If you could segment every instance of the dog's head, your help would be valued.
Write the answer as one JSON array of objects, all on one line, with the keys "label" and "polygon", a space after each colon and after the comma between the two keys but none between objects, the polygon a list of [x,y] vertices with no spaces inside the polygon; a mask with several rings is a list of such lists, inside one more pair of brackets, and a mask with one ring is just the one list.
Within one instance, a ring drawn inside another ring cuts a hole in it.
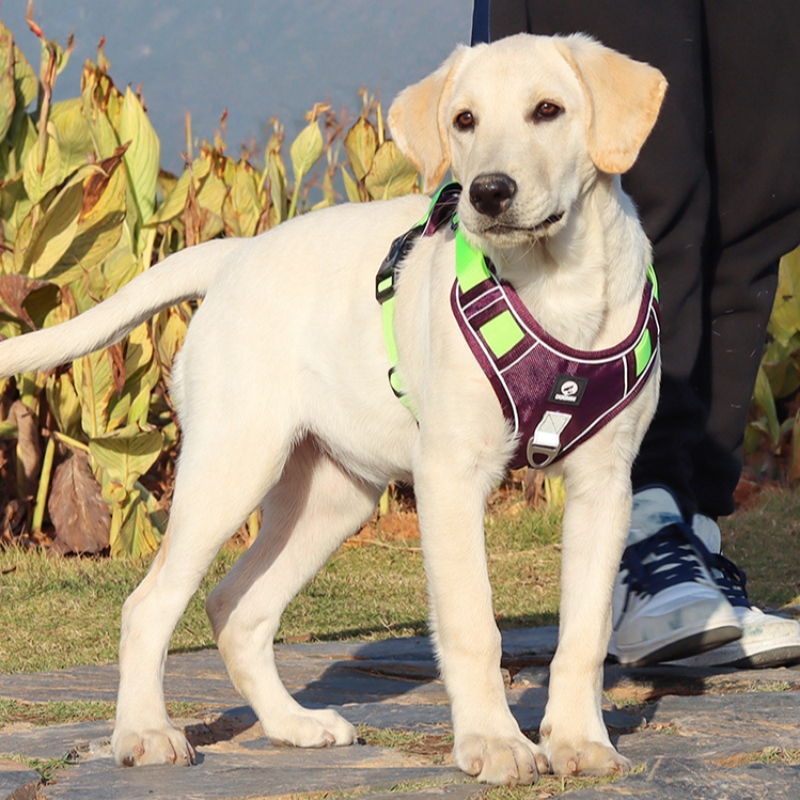
[{"label": "dog's head", "polygon": [[463,226],[475,236],[503,249],[554,234],[565,226],[572,206],[598,172],[620,174],[631,168],[656,120],[667,84],[659,70],[620,54],[583,35],[548,37],[520,34],[489,45],[458,48],[435,73],[400,93],[389,111],[389,124],[398,146],[423,176],[426,192],[436,187],[449,168],[465,190],[458,212]]}]

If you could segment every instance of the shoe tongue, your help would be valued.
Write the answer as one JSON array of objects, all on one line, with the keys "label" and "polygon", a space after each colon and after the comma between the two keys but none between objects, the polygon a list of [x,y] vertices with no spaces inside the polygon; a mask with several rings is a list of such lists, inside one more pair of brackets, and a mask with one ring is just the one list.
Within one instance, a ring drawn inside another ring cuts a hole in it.
[{"label": "shoe tongue", "polygon": [[654,487],[638,491],[634,494],[632,515],[627,545],[635,544],[651,536],[670,525],[683,522],[684,520],[677,502],[674,497],[667,489],[660,487]]},{"label": "shoe tongue", "polygon": [[703,515],[695,514],[692,519],[692,528],[696,535],[700,538],[711,553],[717,554],[721,553],[721,533],[718,524],[712,519]]}]

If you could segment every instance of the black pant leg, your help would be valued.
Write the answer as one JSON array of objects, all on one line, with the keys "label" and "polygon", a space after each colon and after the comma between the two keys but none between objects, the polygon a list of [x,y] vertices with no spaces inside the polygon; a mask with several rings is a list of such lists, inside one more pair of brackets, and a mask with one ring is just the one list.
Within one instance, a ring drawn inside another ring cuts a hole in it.
[{"label": "black pant leg", "polygon": [[762,351],[774,294],[778,259],[800,243],[800,51],[800,4],[795,0],[773,0],[758,4],[745,0],[729,0],[724,3],[706,1],[706,13],[713,142],[711,239],[714,257],[708,260],[706,309],[708,334],[695,372],[696,385],[709,409],[705,438],[693,450],[694,471],[693,486],[702,512],[715,516],[733,512],[732,495],[740,474],[743,436],[747,411]]},{"label": "black pant leg", "polygon": [[670,83],[659,119],[633,168],[622,181],[636,202],[647,234],[653,243],[661,297],[663,329],[662,342],[663,375],[660,404],[635,465],[633,477],[635,489],[655,483],[669,486],[689,514],[697,508],[692,486],[692,449],[703,437],[706,411],[691,382],[702,341],[704,251],[710,207],[710,179],[706,157],[708,118],[704,77],[704,42],[701,0],[671,0],[644,4],[639,0],[605,0],[599,4],[580,0],[502,2],[491,3],[490,30],[492,40],[524,30],[541,35],[587,32],[612,48],[660,68]]}]

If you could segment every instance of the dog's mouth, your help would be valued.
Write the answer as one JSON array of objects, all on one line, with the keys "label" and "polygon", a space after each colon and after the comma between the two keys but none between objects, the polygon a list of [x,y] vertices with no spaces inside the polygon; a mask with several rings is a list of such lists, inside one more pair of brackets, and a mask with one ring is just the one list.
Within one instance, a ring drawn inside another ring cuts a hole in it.
[{"label": "dog's mouth", "polygon": [[542,221],[532,226],[524,226],[512,225],[500,222],[494,224],[485,229],[484,234],[503,235],[515,234],[526,236],[534,236],[547,231],[554,225],[562,220],[565,215],[565,211],[552,214]]}]

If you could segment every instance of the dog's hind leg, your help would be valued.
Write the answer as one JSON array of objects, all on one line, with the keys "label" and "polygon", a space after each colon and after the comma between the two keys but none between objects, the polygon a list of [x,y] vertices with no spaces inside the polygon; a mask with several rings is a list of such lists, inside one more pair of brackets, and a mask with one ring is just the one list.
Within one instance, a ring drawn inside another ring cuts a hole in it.
[{"label": "dog's hind leg", "polygon": [[208,598],[207,609],[218,644],[234,684],[255,710],[267,736],[273,740],[304,747],[316,747],[351,744],[355,737],[354,727],[332,709],[308,710],[299,705],[286,690],[276,670],[273,643],[284,608],[300,589],[320,568],[346,537],[357,531],[375,507],[383,487],[361,482],[320,450],[310,438],[296,447],[280,481],[267,496],[264,505],[264,523],[256,541]]},{"label": "dog's hind leg", "polygon": [[222,426],[212,404],[206,403],[204,408],[197,408],[186,429],[167,535],[148,575],[124,604],[120,645],[120,685],[112,747],[117,764],[129,766],[168,763],[189,764],[194,755],[183,734],[171,725],[164,705],[163,673],[170,635],[218,550],[236,530],[278,480],[293,443],[291,436],[270,434],[270,421],[280,430],[273,414],[269,420],[243,419],[238,426]]}]

